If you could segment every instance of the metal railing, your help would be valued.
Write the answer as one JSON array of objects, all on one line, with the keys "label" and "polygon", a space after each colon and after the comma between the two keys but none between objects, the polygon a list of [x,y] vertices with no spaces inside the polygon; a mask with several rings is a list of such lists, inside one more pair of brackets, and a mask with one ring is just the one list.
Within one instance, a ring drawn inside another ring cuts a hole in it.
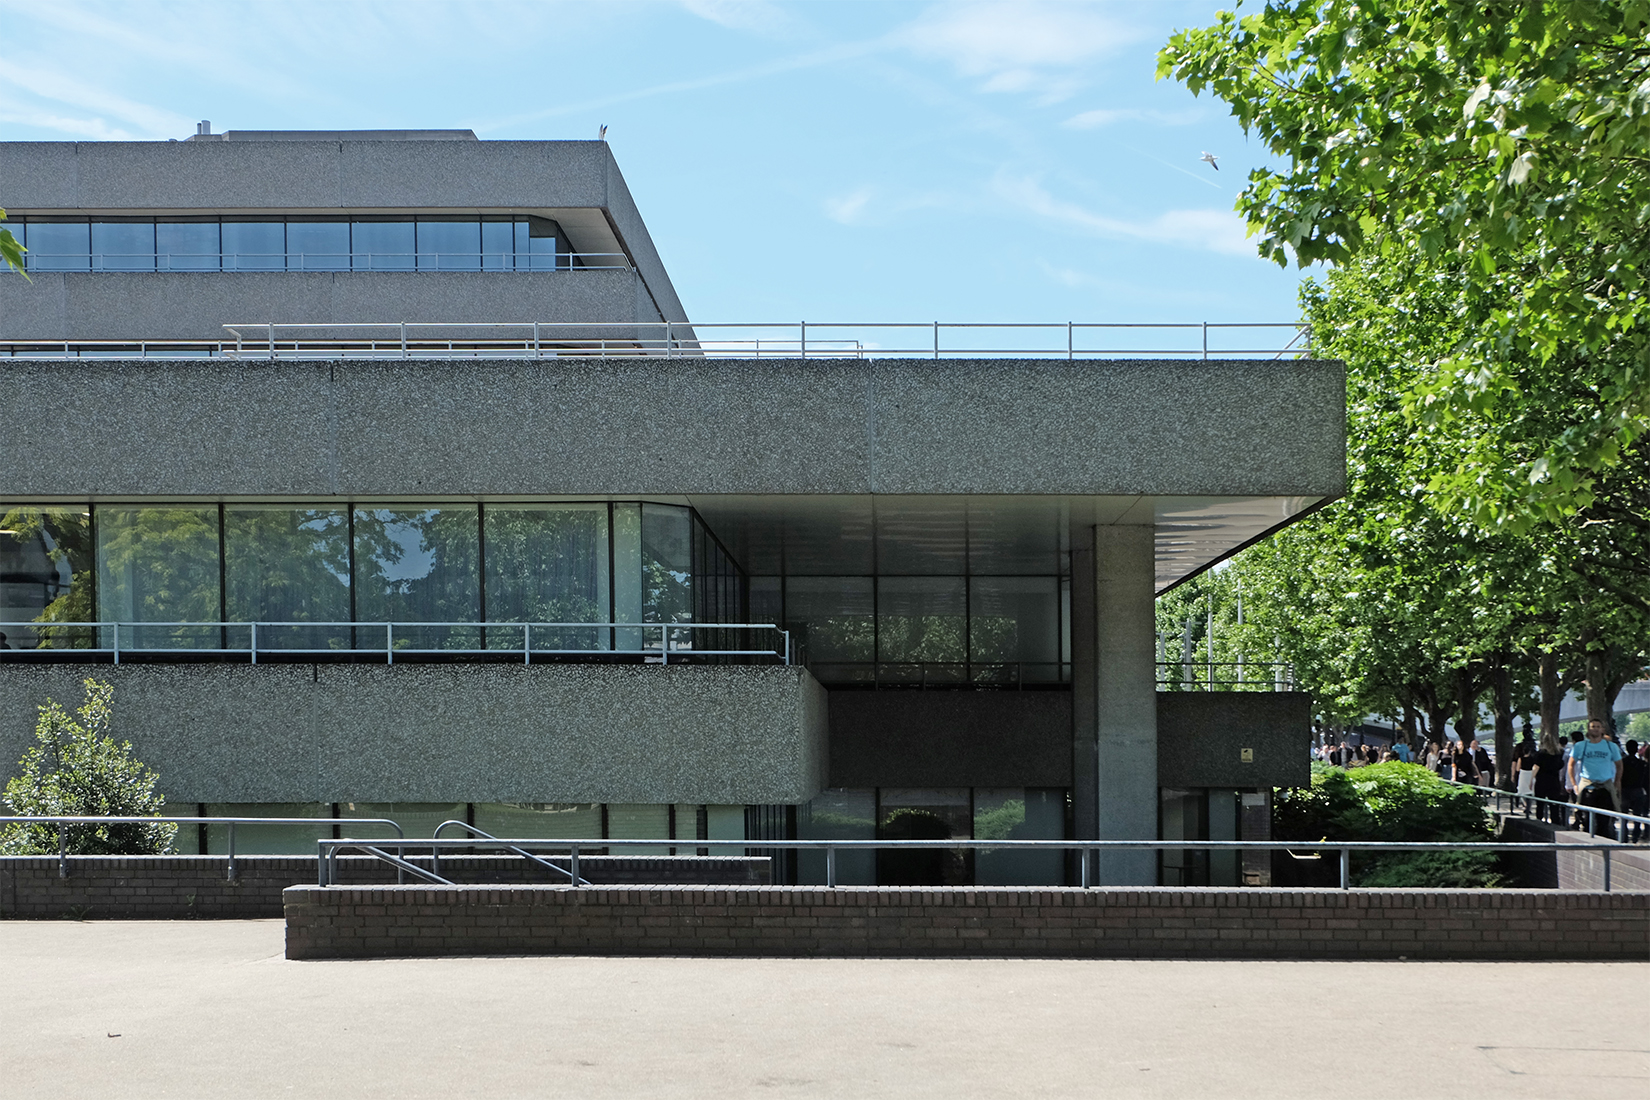
[{"label": "metal railing", "polygon": [[1161,689],[1186,691],[1194,690],[1295,691],[1297,687],[1293,664],[1280,662],[1216,662],[1191,660],[1187,661],[1156,661],[1157,685]]},{"label": "metal railing", "polygon": [[1302,323],[919,322],[505,322],[443,323],[403,322],[318,324],[242,322],[224,324],[227,336],[220,340],[15,340],[0,342],[0,355],[46,358],[113,357],[159,358],[226,357],[245,359],[412,359],[601,357],[787,359],[947,358],[1084,359],[1099,358],[1254,359],[1310,358],[1310,327]]},{"label": "metal railing", "polygon": [[[556,869],[570,877],[569,887],[576,888],[591,884],[579,875],[580,852],[666,845],[766,851],[824,851],[827,889],[837,887],[836,854],[843,851],[912,850],[1051,850],[1079,854],[1081,888],[1101,886],[1097,856],[1103,853],[1125,851],[1287,851],[1295,854],[1332,852],[1339,857],[1340,889],[1351,890],[1351,861],[1353,853],[1493,851],[1526,852],[1599,851],[1603,859],[1603,890],[1611,891],[1611,854],[1622,850],[1616,844],[1461,842],[1110,840],[1106,841],[945,839],[939,840],[823,840],[599,839],[472,838],[415,840],[397,847],[430,850],[433,865],[443,850],[500,850],[568,852],[568,869]],[[351,848],[379,856],[401,869],[437,885],[459,885],[432,870],[382,854],[367,842],[346,839],[319,839],[317,883],[324,888],[337,882],[336,859],[339,852]]]},{"label": "metal railing", "polygon": [[[1513,816],[1520,812],[1511,803],[1524,803],[1522,816],[1529,817],[1530,804],[1537,803],[1548,806],[1565,815],[1563,820],[1567,823],[1582,813],[1587,814],[1588,826],[1586,832],[1590,837],[1598,836],[1599,817],[1640,826],[1645,833],[1650,834],[1650,817],[1586,806],[1576,802],[1543,798],[1479,784],[1466,783],[1449,778],[1452,785],[1474,790],[1493,803],[1492,812],[1505,816]],[[1509,803],[1506,809],[1502,808],[1504,802]]]},{"label": "metal railing", "polygon": [[142,824],[221,825],[227,825],[227,879],[234,880],[239,876],[236,848],[236,825],[302,825],[307,826],[358,825],[381,825],[393,829],[398,840],[404,836],[401,826],[393,820],[376,818],[310,818],[139,816],[75,816],[21,815],[17,816],[0,816],[0,826],[11,824],[43,824],[56,826],[58,845],[59,878],[69,878],[68,826],[76,825]]},{"label": "metal railing", "polygon": [[[166,622],[101,621],[84,623],[0,622],[0,632],[30,630],[50,644],[0,650],[0,659],[19,654],[108,655],[118,665],[124,656],[210,654],[245,656],[255,665],[261,657],[351,658],[379,653],[392,665],[397,656],[427,656],[515,658],[531,664],[533,658],[608,655],[641,657],[657,664],[696,658],[769,658],[786,665],[792,664],[791,633],[774,624],[621,622],[583,623],[536,622],[350,622],[346,621]],[[737,643],[706,648],[695,644],[695,632],[729,632],[731,637],[711,641]],[[750,636],[731,632],[762,632],[774,642],[766,647],[749,645]],[[307,632],[310,643],[320,633],[326,644],[277,644],[283,636],[301,641]],[[432,637],[443,637],[444,644],[429,646]],[[567,643],[585,636],[583,644]]]}]

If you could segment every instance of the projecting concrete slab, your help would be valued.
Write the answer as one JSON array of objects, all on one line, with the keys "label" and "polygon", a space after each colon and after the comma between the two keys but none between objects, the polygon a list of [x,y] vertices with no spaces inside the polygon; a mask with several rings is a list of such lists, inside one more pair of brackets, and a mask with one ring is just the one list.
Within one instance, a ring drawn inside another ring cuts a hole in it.
[{"label": "projecting concrete slab", "polygon": [[[603,958],[475,958],[354,962],[292,962],[282,959],[282,923],[0,922],[0,1097],[215,1096],[485,1097],[563,1095],[586,1097],[1124,1097],[1535,1097],[1638,1094],[1650,1086],[1649,1019],[1642,996],[1650,963],[1385,963]],[[1379,1059],[1335,1057],[1348,1043]],[[1414,1021],[1449,1021],[1419,1039]]]}]

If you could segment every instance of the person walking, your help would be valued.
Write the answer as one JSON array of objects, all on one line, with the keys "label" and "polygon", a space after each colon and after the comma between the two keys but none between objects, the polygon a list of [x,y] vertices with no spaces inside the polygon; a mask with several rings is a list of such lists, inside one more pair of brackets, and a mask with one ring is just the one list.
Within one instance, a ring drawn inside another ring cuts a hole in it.
[{"label": "person walking", "polygon": [[[1641,757],[1639,743],[1631,738],[1626,743],[1626,754],[1623,760],[1622,776],[1623,812],[1643,817],[1650,814],[1650,762]],[[1622,838],[1632,843],[1639,843],[1646,839],[1646,826],[1640,822],[1626,823],[1631,835]]]},{"label": "person walking", "polygon": [[1544,730],[1531,763],[1533,777],[1533,794],[1538,799],[1547,800],[1536,805],[1537,820],[1551,822],[1557,829],[1566,827],[1567,807],[1551,803],[1567,803],[1563,775],[1565,767],[1564,753],[1554,732]]},{"label": "person walking", "polygon": [[1480,782],[1484,785],[1494,787],[1496,782],[1497,768],[1496,764],[1479,740],[1473,740],[1470,747],[1476,768],[1480,776]]},{"label": "person walking", "polygon": [[1454,753],[1454,777],[1456,781],[1464,784],[1479,785],[1480,779],[1474,756],[1467,741],[1463,740],[1457,743]]},{"label": "person walking", "polygon": [[1525,816],[1530,817],[1532,806],[1530,799],[1534,795],[1535,767],[1536,750],[1533,738],[1526,729],[1526,735],[1519,743],[1516,749],[1512,764],[1516,797],[1514,801],[1514,809],[1521,807]]},{"label": "person walking", "polygon": [[[1624,766],[1624,754],[1621,747],[1605,737],[1604,723],[1597,719],[1589,719],[1585,740],[1573,746],[1570,764],[1572,784],[1576,790],[1578,804],[1583,807],[1616,811],[1621,804],[1618,794]],[[1589,831],[1615,839],[1614,818],[1598,818],[1589,822]],[[1593,819],[1596,815],[1587,814],[1586,818]]]}]

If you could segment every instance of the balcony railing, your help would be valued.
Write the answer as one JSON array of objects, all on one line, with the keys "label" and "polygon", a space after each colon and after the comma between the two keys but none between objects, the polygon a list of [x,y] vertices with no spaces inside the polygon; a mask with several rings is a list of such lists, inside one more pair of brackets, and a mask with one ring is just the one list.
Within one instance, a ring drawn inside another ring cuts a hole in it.
[{"label": "balcony railing", "polygon": [[1212,662],[1194,661],[1157,662],[1157,688],[1162,691],[1298,691],[1293,665],[1288,663],[1244,662]]},{"label": "balcony railing", "polygon": [[412,322],[305,324],[254,322],[224,324],[225,337],[218,340],[15,340],[0,342],[0,356],[47,358],[197,358],[281,359],[628,358],[942,359],[947,358],[1060,359],[1310,359],[1310,327],[1300,323],[1145,323],[839,322],[705,323],[546,322],[440,323]]},{"label": "balcony railing", "polygon": [[535,253],[459,251],[298,251],[261,253],[239,252],[147,252],[125,253],[99,252],[42,253],[31,249],[25,255],[26,270],[32,274],[124,273],[442,272],[536,272],[633,269],[626,253]]},{"label": "balcony railing", "polygon": [[576,660],[627,660],[661,664],[713,662],[792,664],[791,633],[773,624],[716,623],[400,622],[315,622],[311,621],[165,622],[101,621],[80,623],[0,622],[0,634],[8,635],[0,660],[81,660],[99,658],[112,661],[245,659],[254,664],[271,661],[436,660],[473,659],[535,661]]}]

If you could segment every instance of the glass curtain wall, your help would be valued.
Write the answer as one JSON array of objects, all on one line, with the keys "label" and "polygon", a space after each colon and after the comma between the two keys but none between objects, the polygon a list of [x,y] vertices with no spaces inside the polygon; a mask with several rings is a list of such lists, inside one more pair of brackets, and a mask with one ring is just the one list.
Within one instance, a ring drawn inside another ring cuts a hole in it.
[{"label": "glass curtain wall", "polygon": [[349,512],[343,509],[297,509],[281,506],[235,506],[224,509],[225,577],[227,620],[261,623],[257,640],[259,649],[330,651],[351,649],[350,627],[351,607]]},{"label": "glass curtain wall", "polygon": [[[381,650],[390,644],[399,652],[481,649],[481,619],[479,515],[476,505],[455,505],[436,508],[355,508],[353,515],[353,532],[356,621],[402,624],[394,637],[374,638],[357,628],[355,648]],[[477,623],[475,627],[428,625],[445,623]]]},{"label": "glass curtain wall", "polygon": [[[131,626],[117,640],[114,627],[102,627],[101,646],[121,645],[151,649],[220,649],[227,644],[220,627],[186,624],[214,624],[223,621],[220,511],[215,507],[150,508],[124,505],[98,505],[95,514],[97,620],[115,622],[169,624],[150,627]],[[247,640],[238,638],[232,644],[244,646]]]},{"label": "glass curtain wall", "polygon": [[27,249],[26,270],[44,272],[268,271],[555,271],[581,265],[557,221],[532,215],[459,215],[403,216],[178,216],[110,218],[19,216],[5,224]]},{"label": "glass curtain wall", "polygon": [[[611,563],[606,504],[570,504],[553,506],[487,505],[484,510],[486,619],[489,624],[526,623],[592,623],[609,621]],[[537,651],[608,649],[611,645],[611,630],[541,626],[528,636],[524,627],[488,626],[488,646],[520,650],[524,644]]]}]

